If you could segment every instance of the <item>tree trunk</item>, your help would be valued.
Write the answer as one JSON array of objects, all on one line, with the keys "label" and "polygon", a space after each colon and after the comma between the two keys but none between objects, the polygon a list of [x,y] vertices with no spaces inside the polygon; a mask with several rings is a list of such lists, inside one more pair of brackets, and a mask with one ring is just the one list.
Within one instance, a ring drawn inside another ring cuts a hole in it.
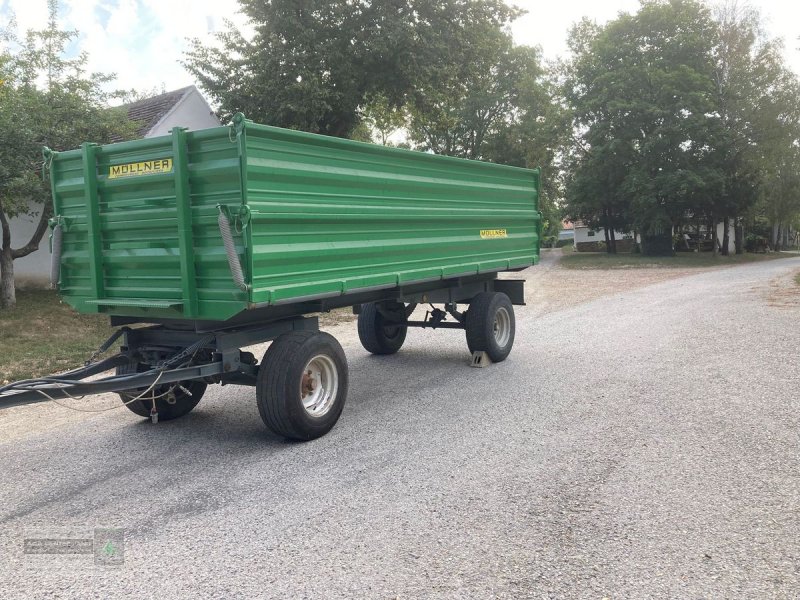
[{"label": "tree trunk", "polygon": [[737,218],[736,220],[734,232],[734,239],[735,251],[736,255],[740,255],[744,253],[743,240],[743,224],[741,218]]},{"label": "tree trunk", "polygon": [[712,238],[713,254],[714,258],[718,256],[718,244],[717,225],[715,216],[712,212],[711,220]]},{"label": "tree trunk", "polygon": [[0,224],[2,227],[2,244],[0,247],[0,308],[13,308],[16,304],[13,258],[11,244],[11,239],[10,226],[0,205]]},{"label": "tree trunk", "polygon": [[36,229],[26,245],[16,250],[11,248],[11,234],[9,222],[5,214],[2,202],[0,202],[0,225],[2,229],[2,242],[0,246],[0,308],[10,308],[16,305],[14,273],[13,260],[29,255],[37,250],[47,228],[49,219],[52,214],[52,208],[49,203],[44,205]]},{"label": "tree trunk", "polygon": [[697,237],[696,244],[696,253],[700,253],[702,245],[701,228],[701,219],[697,219],[696,232]]},{"label": "tree trunk", "polygon": [[724,218],[723,232],[722,253],[725,256],[729,256],[730,232],[730,217],[726,214]]},{"label": "tree trunk", "polygon": [[781,233],[781,223],[774,223],[773,225],[772,246],[773,251],[780,251]]},{"label": "tree trunk", "polygon": [[725,215],[725,220],[722,226],[722,256],[726,256],[730,255],[728,248],[730,248],[731,242],[731,218],[727,215]]},{"label": "tree trunk", "polygon": [[613,228],[611,221],[610,211],[607,207],[604,211],[604,230],[605,234],[606,250],[608,254],[616,254],[616,247]]}]

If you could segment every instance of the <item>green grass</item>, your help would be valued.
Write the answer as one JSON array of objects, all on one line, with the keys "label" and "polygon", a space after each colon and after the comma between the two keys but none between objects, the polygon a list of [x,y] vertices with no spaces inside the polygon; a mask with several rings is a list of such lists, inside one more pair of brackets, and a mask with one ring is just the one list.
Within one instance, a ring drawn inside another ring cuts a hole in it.
[{"label": "green grass", "polygon": [[574,252],[566,249],[560,263],[564,267],[570,269],[599,269],[604,270],[638,268],[708,268],[728,266],[797,256],[793,254],[772,253],[768,254],[754,254],[748,253],[726,257],[721,255],[714,257],[712,253],[679,253],[671,257],[649,257],[638,254],[626,253],[614,255],[603,253],[582,253]]},{"label": "green grass", "polygon": [[45,290],[26,290],[17,292],[17,306],[12,309],[0,309],[0,383],[56,373],[81,365],[112,332],[106,316],[96,315],[81,315],[60,301],[55,291]]},{"label": "green grass", "polygon": [[794,280],[797,285],[800,286],[800,272],[795,276]]}]

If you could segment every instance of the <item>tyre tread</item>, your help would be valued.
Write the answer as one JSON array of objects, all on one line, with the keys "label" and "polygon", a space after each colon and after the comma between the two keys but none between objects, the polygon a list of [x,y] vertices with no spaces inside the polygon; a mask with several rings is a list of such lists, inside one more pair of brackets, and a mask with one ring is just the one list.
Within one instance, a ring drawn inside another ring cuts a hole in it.
[{"label": "tyre tread", "polygon": [[[208,385],[204,382],[179,382],[185,386],[194,388],[191,398],[187,398],[178,405],[165,405],[160,398],[156,400],[156,405],[159,412],[159,419],[164,421],[176,419],[186,415],[194,409],[200,401],[205,393]],[[135,414],[143,418],[149,418],[153,400],[143,399],[131,401],[131,399],[142,393],[134,390],[130,392],[121,392],[117,394],[128,409]],[[116,375],[126,375],[142,372],[138,370],[139,365],[133,364],[117,366]]]},{"label": "tyre tread", "polygon": [[[315,331],[298,331],[285,334],[275,340],[265,354],[257,375],[257,402],[259,413],[266,426],[276,434],[287,438],[307,440],[312,438],[297,427],[291,420],[291,409],[286,397],[291,382],[286,380],[301,356],[308,341],[318,336],[326,336],[332,340],[334,349],[341,353],[346,372],[346,360],[340,346],[331,335]],[[340,374],[340,394],[347,394],[347,372]],[[344,403],[344,397],[339,402]]]},{"label": "tyre tread", "polygon": [[[515,335],[515,319],[513,311],[513,306],[508,296],[500,292],[482,292],[474,297],[471,301],[466,316],[465,326],[467,343],[470,352],[482,351],[487,353],[493,362],[501,362],[506,359],[513,346]],[[503,305],[508,309],[511,320],[511,337],[507,346],[503,349],[498,346],[494,337],[493,328],[496,308]]]},{"label": "tyre tread", "polygon": [[389,355],[394,354],[399,351],[405,340],[406,329],[405,328],[398,344],[382,336],[383,319],[375,302],[361,305],[361,310],[358,316],[357,328],[360,341],[362,345],[368,352],[378,355]]}]

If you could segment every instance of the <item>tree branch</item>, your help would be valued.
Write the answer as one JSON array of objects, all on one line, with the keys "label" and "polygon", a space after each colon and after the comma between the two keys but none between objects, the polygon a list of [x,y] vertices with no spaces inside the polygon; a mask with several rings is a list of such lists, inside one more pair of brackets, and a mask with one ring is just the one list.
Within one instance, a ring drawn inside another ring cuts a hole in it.
[{"label": "tree branch", "polygon": [[[18,249],[12,249],[12,259],[17,259],[28,255],[38,250],[42,238],[47,229],[49,219],[52,215],[52,205],[48,202],[43,206],[39,221],[35,230],[27,244]],[[5,219],[4,214],[2,219]],[[6,228],[7,222],[4,226]]]}]

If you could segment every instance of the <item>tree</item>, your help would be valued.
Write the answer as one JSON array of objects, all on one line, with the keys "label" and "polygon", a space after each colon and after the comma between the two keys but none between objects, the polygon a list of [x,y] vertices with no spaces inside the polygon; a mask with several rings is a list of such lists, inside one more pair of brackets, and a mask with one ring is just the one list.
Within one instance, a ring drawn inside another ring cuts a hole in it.
[{"label": "tree", "polygon": [[557,67],[551,67],[549,77],[546,69],[542,68],[543,75],[524,78],[519,82],[519,92],[514,105],[506,114],[494,133],[488,136],[482,154],[484,158],[497,163],[530,168],[540,168],[542,172],[540,196],[540,210],[543,215],[543,240],[557,240],[561,228],[562,208],[559,202],[564,196],[563,184],[564,166],[563,150],[566,145],[569,129],[569,116],[560,97],[556,77]]},{"label": "tree", "polygon": [[393,106],[385,96],[381,94],[377,94],[369,100],[363,114],[363,121],[366,126],[377,135],[378,142],[383,145],[389,145],[389,137],[407,124],[407,115],[404,107]]},{"label": "tree", "polygon": [[[713,203],[713,211],[723,219],[724,229],[722,246],[723,254],[727,254],[729,243],[729,224],[732,219],[739,221],[758,199],[764,175],[770,172],[770,162],[774,153],[784,154],[798,137],[797,119],[798,89],[796,79],[784,65],[780,42],[768,38],[763,34],[760,14],[749,5],[733,0],[728,0],[715,8],[715,16],[718,32],[718,42],[714,53],[715,63],[714,80],[717,108],[720,118],[721,131],[717,146],[719,165],[724,178],[722,190]],[[736,253],[743,252],[741,227],[737,227]]]},{"label": "tree", "polygon": [[771,244],[774,250],[781,250],[790,225],[797,222],[800,212],[800,154],[800,147],[794,145],[781,150],[777,149],[769,154],[769,163],[764,183],[761,189],[760,209],[766,218],[771,227]]},{"label": "tree", "polygon": [[457,76],[436,89],[426,89],[415,94],[415,99],[411,105],[409,131],[411,139],[420,149],[432,151],[436,153],[475,159],[485,158],[485,144],[508,124],[519,104],[524,82],[535,82],[540,70],[536,49],[526,47],[513,47],[510,40],[504,40],[501,48],[488,48],[486,53],[478,52],[473,61],[455,65],[453,71]]},{"label": "tree", "polygon": [[366,0],[240,0],[241,10],[250,19],[256,33],[249,40],[229,22],[227,30],[217,35],[218,47],[208,46],[205,40],[193,39],[184,65],[220,106],[220,115],[224,120],[239,111],[262,123],[347,138],[356,129],[367,98],[376,93],[384,94],[391,106],[399,106],[409,89],[416,67],[414,53],[415,3],[402,0],[371,2]]},{"label": "tree", "polygon": [[[543,74],[537,49],[525,46],[516,46],[507,27],[520,12],[506,8],[488,13],[480,3],[457,3],[460,12],[449,16],[461,24],[456,35],[443,35],[427,41],[426,48],[433,48],[436,53],[427,60],[426,76],[414,87],[409,104],[410,118],[408,128],[411,141],[420,149],[448,155],[475,159],[484,158],[485,144],[514,118],[513,112],[518,108],[524,85],[536,84],[539,77]],[[431,31],[438,32],[443,26],[434,26]]]},{"label": "tree", "polygon": [[[48,0],[49,19],[45,29],[28,32],[23,40],[18,40],[12,29],[4,32],[0,49],[0,136],[3,142],[0,146],[0,225],[2,229],[2,246],[0,250],[0,307],[13,307],[16,302],[13,261],[37,250],[46,230],[52,211],[49,185],[43,181],[42,146],[57,150],[70,149],[89,139],[101,143],[115,136],[130,136],[135,128],[122,109],[107,109],[107,101],[114,95],[104,91],[105,85],[112,81],[113,77],[98,73],[85,73],[87,58],[84,53],[73,59],[65,59],[65,50],[77,37],[77,32],[59,30],[57,18],[57,0]],[[11,246],[11,219],[22,214],[39,215],[38,224],[30,240],[18,249]]]},{"label": "tree", "polygon": [[[714,109],[712,79],[713,66],[712,55],[717,33],[707,7],[693,0],[644,0],[636,15],[624,14],[600,28],[584,23],[571,33],[571,44],[576,56],[569,67],[566,96],[574,112],[573,129],[577,132],[573,174],[568,189],[569,212],[584,215],[613,229],[628,220],[642,234],[644,242],[671,239],[671,227],[684,216],[687,209],[719,186],[720,174],[710,156],[718,119]],[[661,250],[672,251],[669,242]]]},{"label": "tree", "polygon": [[[425,44],[430,54],[426,75],[414,88],[409,97],[407,129],[411,143],[417,149],[464,158],[485,160],[522,167],[541,167],[543,172],[540,208],[544,215],[544,238],[558,237],[562,217],[555,199],[561,196],[556,159],[564,124],[552,81],[542,63],[539,48],[514,45],[508,26],[521,12],[514,9],[468,2],[458,3],[458,10],[450,10],[450,18],[459,24],[458,35],[436,35]],[[448,25],[446,16],[444,24],[425,31],[437,33]],[[429,17],[430,24],[438,20]]]},{"label": "tree", "polygon": [[410,100],[422,101],[427,94],[443,88],[443,77],[451,78],[450,68],[473,44],[471,34],[479,28],[500,28],[514,12],[500,0],[388,0],[382,3],[365,0],[240,0],[242,11],[250,20],[256,33],[249,40],[229,22],[226,30],[216,36],[217,46],[209,46],[205,40],[193,39],[184,64],[219,105],[221,118],[226,119],[239,110],[261,123],[343,137],[351,137],[371,101],[382,98],[391,110],[400,108]]},{"label": "tree", "polygon": [[[705,5],[695,0],[644,0],[636,15],[624,15],[602,27],[584,21],[573,30],[570,41],[574,56],[568,67],[565,96],[574,114],[572,128],[576,135],[568,156],[571,164],[567,188],[569,214],[607,228],[628,222],[645,236],[668,231],[687,222],[705,222],[713,232],[716,253],[716,222],[724,222],[722,249],[727,254],[731,219],[741,223],[759,198],[762,212],[770,198],[782,206],[779,182],[767,183],[766,177],[788,177],[786,153],[798,143],[798,87],[796,77],[784,66],[780,43],[763,35],[758,12],[733,0],[717,7],[713,17]],[[736,251],[742,250],[742,228],[737,226]]]}]

